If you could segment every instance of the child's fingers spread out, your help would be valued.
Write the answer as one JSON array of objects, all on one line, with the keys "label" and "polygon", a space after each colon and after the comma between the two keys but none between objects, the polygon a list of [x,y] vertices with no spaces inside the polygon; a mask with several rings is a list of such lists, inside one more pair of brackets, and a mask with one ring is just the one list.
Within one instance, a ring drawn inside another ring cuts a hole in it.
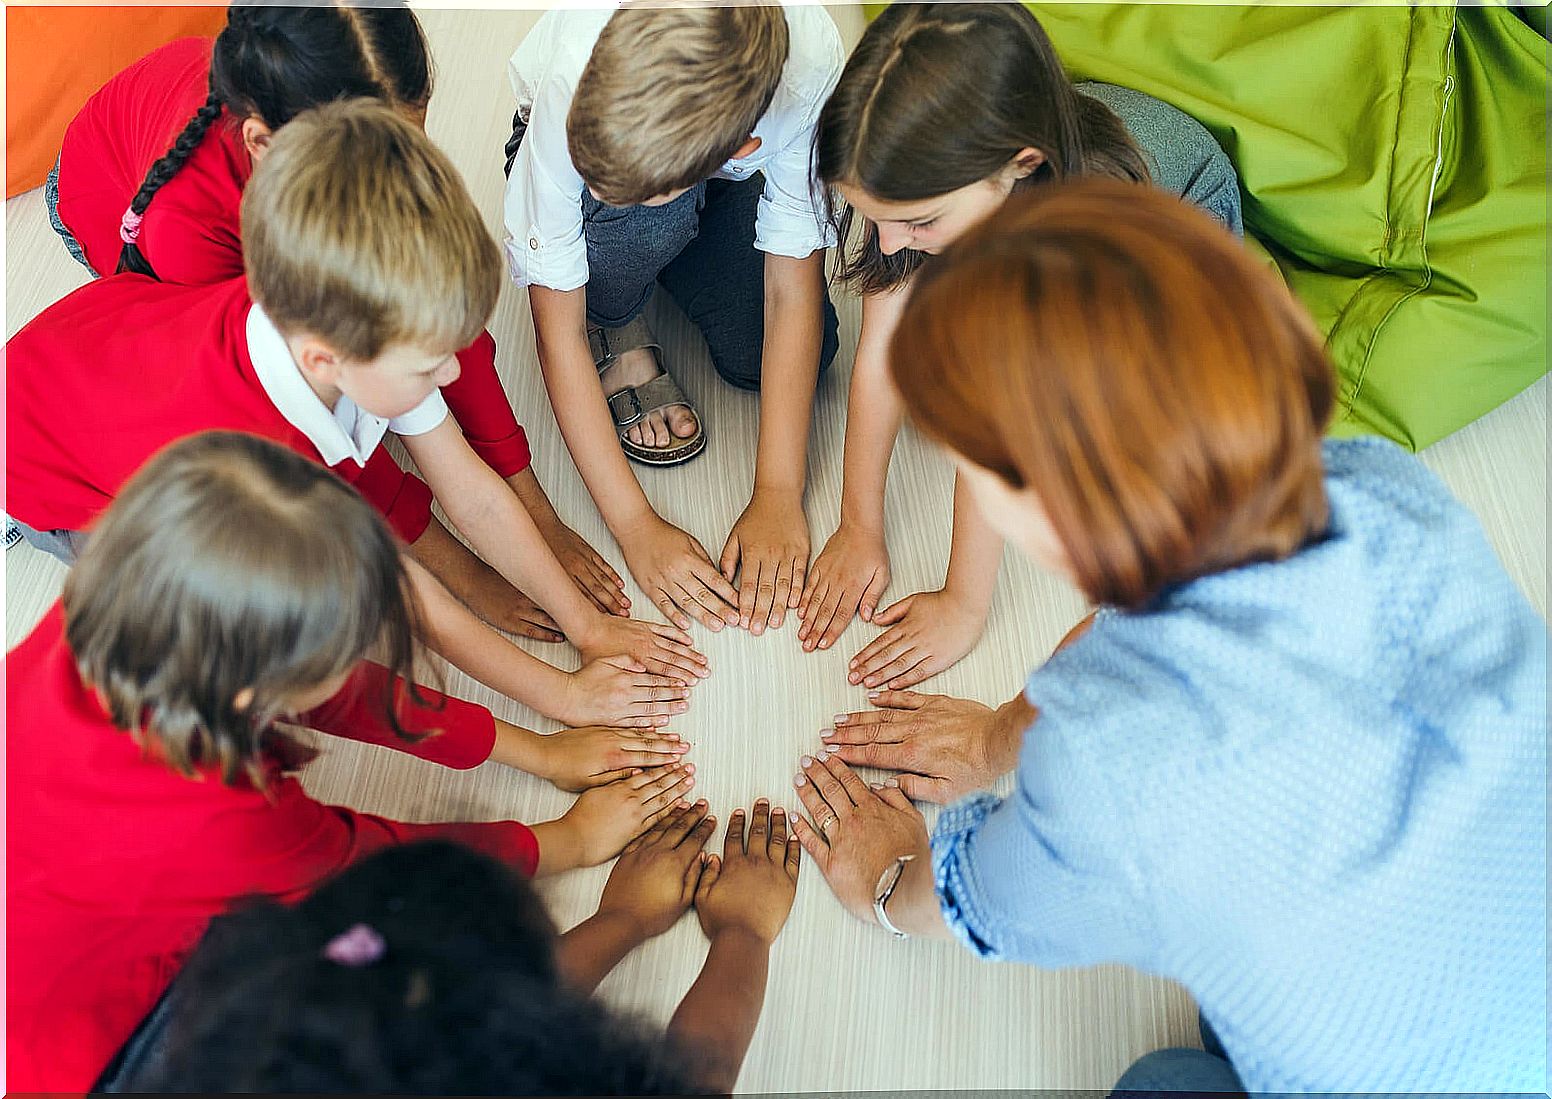
[{"label": "child's fingers spread out", "polygon": [[695,892],[695,903],[704,904],[717,880],[720,875],[721,863],[717,855],[709,855],[701,866],[699,877]]},{"label": "child's fingers spread out", "polygon": [[677,811],[667,818],[660,841],[666,846],[676,847],[702,822],[706,815],[708,804],[703,798],[686,810]]},{"label": "child's fingers spread out", "polygon": [[771,809],[771,818],[769,842],[769,852],[772,858],[781,858],[785,851],[788,840],[788,829],[785,809],[778,806]]},{"label": "child's fingers spread out", "polygon": [[770,805],[766,799],[762,798],[756,801],[750,817],[750,827],[745,849],[750,853],[759,853],[763,855],[768,842],[770,822]]},{"label": "child's fingers spread out", "polygon": [[724,840],[724,848],[723,859],[728,860],[744,854],[745,844],[745,811],[740,808],[733,811],[730,817]]}]

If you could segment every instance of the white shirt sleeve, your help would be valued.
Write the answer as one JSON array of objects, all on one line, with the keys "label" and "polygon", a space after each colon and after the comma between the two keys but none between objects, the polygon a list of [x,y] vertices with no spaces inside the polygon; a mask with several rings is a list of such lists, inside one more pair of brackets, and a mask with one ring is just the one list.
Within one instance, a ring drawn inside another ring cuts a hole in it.
[{"label": "white shirt sleeve", "polygon": [[[508,67],[520,109],[526,106],[528,127],[515,158],[506,187],[504,201],[505,250],[511,275],[519,286],[538,285],[557,290],[573,290],[588,283],[588,269],[582,210],[583,180],[572,163],[565,130],[577,74],[564,71],[574,66],[558,63],[537,75],[522,72],[518,63],[528,52],[520,49]],[[553,21],[542,30],[560,32],[567,26]],[[558,20],[562,12],[546,13]]]},{"label": "white shirt sleeve", "polygon": [[840,78],[846,56],[834,24],[824,9],[788,9],[794,50],[803,54],[789,59],[789,68],[802,68],[801,76],[793,81],[792,93],[798,102],[783,103],[783,109],[792,111],[798,123],[789,130],[785,143],[764,162],[765,187],[756,209],[755,246],[764,253],[802,258],[836,243],[835,231],[828,219],[821,185],[814,176],[812,147],[818,116]]},{"label": "white shirt sleeve", "polygon": [[387,430],[401,436],[415,436],[425,434],[439,426],[447,418],[449,411],[440,389],[433,391],[427,398],[414,408],[388,421]]}]

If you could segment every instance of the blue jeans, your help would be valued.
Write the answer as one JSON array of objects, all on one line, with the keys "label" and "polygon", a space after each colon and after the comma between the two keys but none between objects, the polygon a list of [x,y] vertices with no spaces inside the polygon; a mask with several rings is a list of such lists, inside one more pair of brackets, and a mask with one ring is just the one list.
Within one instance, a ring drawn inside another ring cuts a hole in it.
[{"label": "blue jeans", "polygon": [[44,186],[45,201],[51,226],[61,238],[70,255],[85,267],[93,278],[99,277],[97,272],[91,267],[79,242],[62,222],[58,213],[59,192],[58,188],[59,162],[57,157],[56,162],[50,171]]},{"label": "blue jeans", "polygon": [[[588,320],[604,327],[620,327],[635,318],[644,308],[659,282],[705,337],[713,365],[724,381],[744,390],[759,390],[764,336],[764,254],[754,246],[756,208],[765,183],[762,173],[743,181],[704,180],[671,202],[658,206],[611,207],[584,191],[581,199],[590,278],[586,288]],[[826,289],[819,369],[822,375],[838,350],[838,319]],[[520,118],[514,118],[513,133],[506,146],[508,173],[527,127]]]},{"label": "blue jeans", "polygon": [[1244,1094],[1245,1090],[1214,1031],[1203,1016],[1198,1015],[1204,1049],[1170,1048],[1147,1054],[1132,1065],[1115,1085],[1112,1095],[1166,1095],[1183,1092]]}]

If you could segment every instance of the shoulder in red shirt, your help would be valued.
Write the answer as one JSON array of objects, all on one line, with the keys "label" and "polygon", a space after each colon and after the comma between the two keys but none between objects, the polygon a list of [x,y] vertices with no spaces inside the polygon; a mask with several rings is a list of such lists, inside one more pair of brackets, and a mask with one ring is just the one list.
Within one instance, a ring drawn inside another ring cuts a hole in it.
[{"label": "shoulder in red shirt", "polygon": [[[152,165],[164,155],[207,98],[212,38],[187,38],[165,45],[118,74],[91,98],[73,120],[63,139],[59,165],[59,214],[97,272],[106,275],[116,270],[122,242],[119,236],[120,220]],[[234,118],[223,112],[181,169],[158,192],[144,215],[138,245],[162,281],[208,285],[243,273],[239,217],[241,194],[253,168]]]},{"label": "shoulder in red shirt", "polygon": [[[171,441],[208,429],[240,430],[269,438],[321,463],[315,446],[276,409],[256,376],[247,348],[246,319],[252,304],[243,278],[209,286],[173,286],[130,273],[95,280],[48,308],[7,343],[7,506],[9,513],[38,530],[85,529],[148,458]],[[362,468],[347,460],[332,469],[359,489],[408,543],[419,537],[430,519],[430,492],[420,480],[405,474],[381,446]]]},{"label": "shoulder in red shirt", "polygon": [[[319,803],[308,796],[294,777],[272,771],[267,793],[245,783],[227,786],[212,774],[188,780],[143,753],[127,732],[114,727],[80,679],[64,637],[62,610],[57,603],[30,636],[7,657],[7,1083],[11,1092],[85,1092],[159,997],[208,923],[240,897],[261,893],[292,901],[355,860],[389,844],[436,837],[469,844],[532,875],[539,855],[532,831],[518,823],[410,825]],[[415,728],[438,727],[443,733],[406,750],[430,758],[468,761],[489,748],[493,727],[487,711],[450,699],[444,709],[407,715]],[[331,732],[402,747],[383,723],[352,698],[336,699],[305,722]]]}]

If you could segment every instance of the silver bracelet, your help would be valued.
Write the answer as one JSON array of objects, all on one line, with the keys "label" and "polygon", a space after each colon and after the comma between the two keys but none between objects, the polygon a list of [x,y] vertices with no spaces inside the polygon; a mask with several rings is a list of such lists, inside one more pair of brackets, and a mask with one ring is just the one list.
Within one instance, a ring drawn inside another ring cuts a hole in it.
[{"label": "silver bracelet", "polygon": [[873,910],[878,924],[897,939],[905,939],[909,937],[907,933],[896,926],[887,914],[886,907],[896,888],[907,864],[916,858],[916,854],[906,854],[896,858],[895,862],[884,870],[880,877],[874,893]]}]

